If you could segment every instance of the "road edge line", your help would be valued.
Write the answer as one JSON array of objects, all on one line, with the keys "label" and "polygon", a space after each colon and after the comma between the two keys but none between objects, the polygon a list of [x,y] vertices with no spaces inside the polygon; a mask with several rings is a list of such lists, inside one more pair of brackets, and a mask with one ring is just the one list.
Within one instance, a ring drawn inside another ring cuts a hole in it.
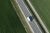
[{"label": "road edge line", "polygon": [[[30,25],[26,19],[25,15],[23,14],[25,13],[23,13],[21,8],[16,0],[13,0],[17,2],[18,6],[22,13],[25,19],[25,20],[29,27],[32,33],[34,33],[34,32]],[[13,4],[12,2],[12,4],[15,9],[15,6]],[[12,0],[10,0],[10,1],[11,1]]]},{"label": "road edge line", "polygon": [[29,0],[26,0],[29,4],[33,11],[36,16],[43,27],[45,29],[46,33],[49,33],[48,29],[46,27],[38,14],[33,6]]}]

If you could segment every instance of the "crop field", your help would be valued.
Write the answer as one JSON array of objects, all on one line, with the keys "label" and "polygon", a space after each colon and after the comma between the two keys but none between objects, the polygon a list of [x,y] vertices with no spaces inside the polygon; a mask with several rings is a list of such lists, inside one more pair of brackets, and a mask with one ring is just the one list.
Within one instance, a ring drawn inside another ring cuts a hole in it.
[{"label": "crop field", "polygon": [[46,26],[50,33],[50,0],[30,0],[30,1],[34,7],[41,18],[43,22]]},{"label": "crop field", "polygon": [[[26,32],[21,22],[14,9],[10,1],[11,0],[0,0],[0,33],[26,33]],[[17,10],[18,11],[19,11],[18,7]]]}]

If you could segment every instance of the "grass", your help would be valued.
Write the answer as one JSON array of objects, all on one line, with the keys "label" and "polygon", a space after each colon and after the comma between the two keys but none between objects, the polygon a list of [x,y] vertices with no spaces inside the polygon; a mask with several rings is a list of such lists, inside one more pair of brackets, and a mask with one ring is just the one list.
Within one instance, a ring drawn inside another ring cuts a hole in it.
[{"label": "grass", "polygon": [[38,13],[46,26],[50,33],[50,0],[30,0],[32,4],[35,8]]},{"label": "grass", "polygon": [[[26,32],[21,22],[14,9],[13,8],[12,4],[11,4],[10,0],[0,0],[0,33],[26,33]],[[18,7],[17,10],[18,11],[19,11]]]}]

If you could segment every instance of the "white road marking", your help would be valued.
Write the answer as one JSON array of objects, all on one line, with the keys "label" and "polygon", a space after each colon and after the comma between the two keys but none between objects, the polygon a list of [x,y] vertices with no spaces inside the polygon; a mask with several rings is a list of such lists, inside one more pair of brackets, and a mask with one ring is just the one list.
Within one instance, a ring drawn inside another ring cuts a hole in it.
[{"label": "white road marking", "polygon": [[48,29],[46,27],[38,14],[35,9],[32,5],[30,1],[28,0],[27,1],[35,14],[37,17],[39,21],[43,27],[45,29],[46,33],[49,33]]}]

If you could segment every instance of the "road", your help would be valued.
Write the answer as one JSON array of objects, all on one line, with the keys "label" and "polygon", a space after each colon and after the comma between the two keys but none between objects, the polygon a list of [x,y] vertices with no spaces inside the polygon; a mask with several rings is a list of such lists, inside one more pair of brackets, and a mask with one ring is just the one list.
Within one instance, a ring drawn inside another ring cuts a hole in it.
[{"label": "road", "polygon": [[[27,16],[28,17],[33,15],[31,14],[29,9],[27,7],[23,0],[15,0],[17,4],[17,1],[19,5],[22,10],[22,11],[24,14],[27,20]],[[29,24],[32,30],[33,31],[35,31],[31,33],[42,33],[42,32],[39,26],[38,25],[36,20],[34,16],[32,21],[28,21]]]},{"label": "road", "polygon": [[[38,4],[38,1],[26,0],[32,10],[32,9],[43,29],[44,29],[45,32],[47,33],[49,33],[49,32],[46,26],[45,26],[44,21],[42,21],[42,19],[39,14],[40,13],[40,14],[43,15],[41,14],[42,12],[41,11],[46,11],[44,10],[45,9],[44,5],[42,6],[42,4],[40,5],[40,4]],[[42,3],[46,1],[43,1],[39,3]],[[44,7],[44,9],[42,10],[41,8]],[[37,5],[39,5],[39,7],[36,7]],[[48,21],[45,18],[46,22],[45,23]],[[49,8],[46,8],[46,10]],[[49,5],[48,3],[47,5]],[[39,11],[37,12],[37,10]],[[46,17],[45,15],[43,17],[45,16]],[[34,2],[32,3],[32,2]],[[34,5],[33,4],[34,3]],[[40,0],[41,1],[41,0]],[[47,3],[47,2],[46,2]],[[37,3],[37,4],[36,3]],[[35,6],[36,5],[36,6]],[[41,6],[41,7],[40,7]],[[47,6],[46,6],[47,7]],[[36,9],[35,9],[36,8]],[[38,8],[38,9],[37,9]],[[40,8],[40,9],[39,8]],[[39,9],[39,10],[38,9]],[[41,9],[41,10],[40,9]],[[40,11],[40,12],[39,12]],[[44,19],[44,18],[43,19]]]}]

